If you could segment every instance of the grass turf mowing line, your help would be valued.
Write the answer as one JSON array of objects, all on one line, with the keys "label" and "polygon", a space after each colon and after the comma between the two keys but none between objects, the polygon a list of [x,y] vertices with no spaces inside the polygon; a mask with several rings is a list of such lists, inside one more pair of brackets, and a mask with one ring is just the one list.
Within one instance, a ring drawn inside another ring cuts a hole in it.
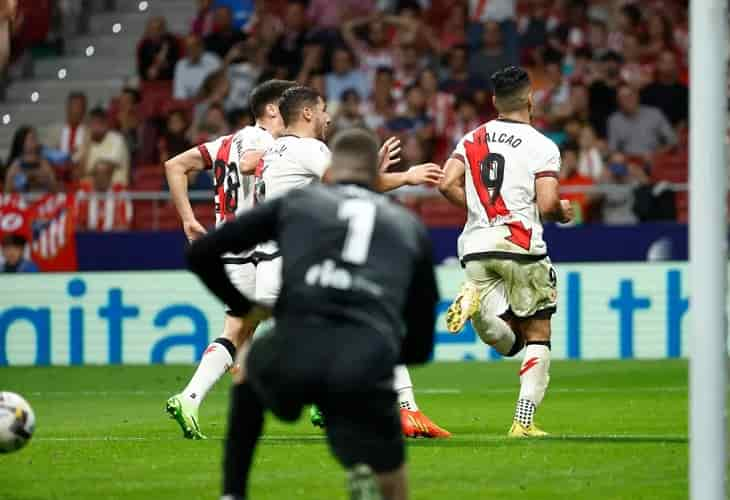
[{"label": "grass turf mowing line", "polygon": [[[519,441],[506,439],[517,393],[517,365],[513,363],[443,363],[412,370],[419,405],[433,419],[454,433],[452,440],[408,440],[413,499],[557,499],[576,498],[607,499],[678,499],[687,497],[687,393],[686,363],[681,361],[554,362],[552,368],[551,389],[537,415],[538,424],[556,436],[545,440]],[[11,390],[27,396],[39,419],[35,439],[22,452],[0,456],[3,483],[0,497],[16,500],[109,498],[116,499],[216,498],[220,482],[221,437],[225,429],[228,380],[214,390],[200,411],[203,431],[218,438],[194,442],[181,439],[180,431],[162,412],[166,396],[179,390],[192,372],[192,366],[9,368],[0,369],[0,390]],[[256,458],[251,493],[252,499],[345,499],[344,475],[329,454],[321,432],[303,420],[293,426],[269,419]],[[430,390],[419,394],[419,386]]]}]

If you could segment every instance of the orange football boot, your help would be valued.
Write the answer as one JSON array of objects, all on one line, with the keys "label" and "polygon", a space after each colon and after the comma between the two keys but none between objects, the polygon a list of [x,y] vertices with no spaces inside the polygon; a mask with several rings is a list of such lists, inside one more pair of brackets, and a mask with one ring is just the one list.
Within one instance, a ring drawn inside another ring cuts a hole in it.
[{"label": "orange football boot", "polygon": [[451,433],[435,424],[424,414],[420,411],[412,411],[401,407],[400,411],[402,432],[404,436],[414,438],[418,437],[433,438],[449,438]]}]

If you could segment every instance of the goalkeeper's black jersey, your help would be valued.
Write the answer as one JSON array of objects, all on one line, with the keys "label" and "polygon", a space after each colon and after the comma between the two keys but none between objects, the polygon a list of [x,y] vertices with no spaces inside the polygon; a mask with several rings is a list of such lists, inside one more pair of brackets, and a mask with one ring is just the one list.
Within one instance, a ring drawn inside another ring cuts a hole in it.
[{"label": "goalkeeper's black jersey", "polygon": [[282,289],[274,311],[277,321],[286,325],[330,325],[337,331],[350,328],[371,330],[385,336],[396,350],[402,346],[401,361],[410,363],[425,362],[432,352],[435,308],[438,297],[429,238],[423,224],[405,209],[391,202],[386,197],[354,184],[340,184],[332,186],[316,185],[291,192],[285,196],[259,206],[192,244],[188,254],[190,267],[219,298],[236,314],[242,315],[250,309],[251,302],[238,292],[226,276],[221,256],[227,252],[239,253],[265,241],[274,240],[278,242],[283,262]]}]

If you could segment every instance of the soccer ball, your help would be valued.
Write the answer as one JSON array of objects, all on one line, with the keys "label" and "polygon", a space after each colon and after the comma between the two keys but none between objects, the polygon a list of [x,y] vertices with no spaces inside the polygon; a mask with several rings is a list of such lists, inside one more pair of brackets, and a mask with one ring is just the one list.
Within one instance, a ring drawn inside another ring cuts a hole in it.
[{"label": "soccer ball", "polygon": [[0,392],[0,453],[7,453],[19,450],[27,444],[33,434],[35,426],[35,416],[29,404],[20,395],[10,392]]}]

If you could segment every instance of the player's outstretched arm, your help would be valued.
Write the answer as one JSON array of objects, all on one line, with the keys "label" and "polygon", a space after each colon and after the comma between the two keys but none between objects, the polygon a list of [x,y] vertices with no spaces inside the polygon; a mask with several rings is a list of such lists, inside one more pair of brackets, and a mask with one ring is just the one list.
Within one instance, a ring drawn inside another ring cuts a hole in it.
[{"label": "player's outstretched arm", "polygon": [[170,193],[178,213],[182,221],[185,234],[189,241],[193,241],[206,233],[205,229],[196,219],[188,197],[188,182],[187,173],[194,171],[200,171],[205,169],[205,161],[202,154],[196,146],[172,158],[165,162],[165,171]]},{"label": "player's outstretched arm", "polygon": [[461,159],[453,157],[446,162],[444,169],[444,176],[439,186],[439,190],[447,200],[459,207],[466,209],[467,207],[465,188],[465,164]]},{"label": "player's outstretched arm", "polygon": [[393,190],[406,185],[429,185],[438,186],[443,176],[443,173],[439,165],[432,163],[426,163],[413,166],[405,172],[391,173],[381,173],[378,179],[377,189],[381,192]]},{"label": "player's outstretched arm", "polygon": [[551,176],[539,177],[535,180],[535,186],[538,209],[543,220],[565,223],[570,222],[573,218],[573,211],[572,206],[569,201],[560,199],[559,192],[559,183],[557,177]]}]

